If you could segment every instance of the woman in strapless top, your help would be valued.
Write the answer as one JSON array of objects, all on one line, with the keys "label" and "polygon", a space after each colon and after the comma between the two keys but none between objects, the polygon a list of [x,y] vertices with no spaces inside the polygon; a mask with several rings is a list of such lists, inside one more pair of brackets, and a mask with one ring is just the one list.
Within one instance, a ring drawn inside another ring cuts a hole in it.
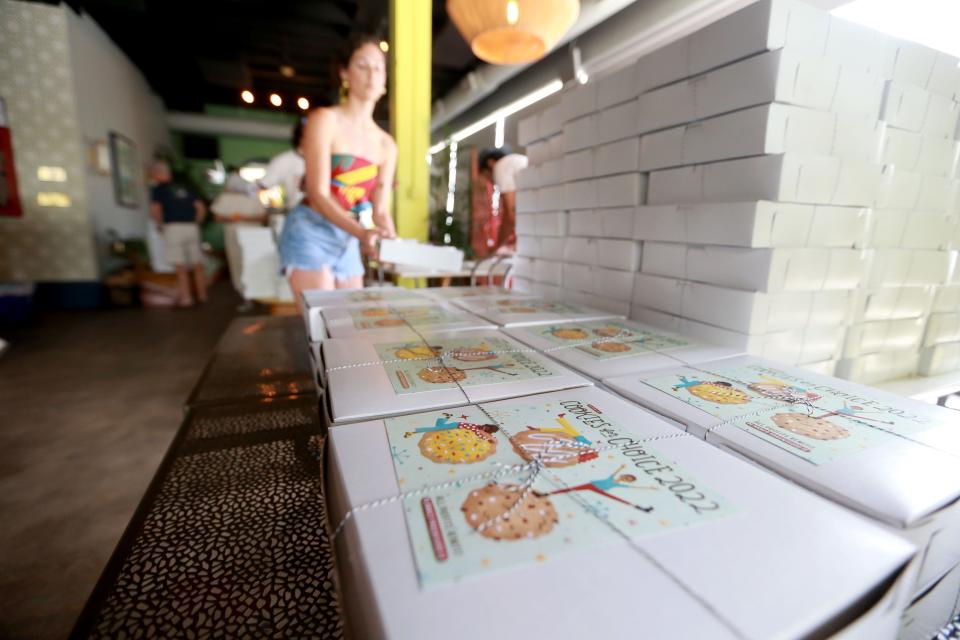
[{"label": "woman in strapless top", "polygon": [[339,63],[339,75],[345,99],[338,106],[316,109],[308,118],[303,139],[306,191],[305,201],[288,214],[279,243],[281,264],[299,306],[301,291],[311,289],[362,288],[364,270],[361,253],[375,257],[377,240],[381,237],[395,237],[395,228],[388,208],[396,164],[396,146],[392,138],[374,122],[373,113],[376,103],[385,92],[386,61],[377,39],[369,36],[358,36],[350,41]]}]

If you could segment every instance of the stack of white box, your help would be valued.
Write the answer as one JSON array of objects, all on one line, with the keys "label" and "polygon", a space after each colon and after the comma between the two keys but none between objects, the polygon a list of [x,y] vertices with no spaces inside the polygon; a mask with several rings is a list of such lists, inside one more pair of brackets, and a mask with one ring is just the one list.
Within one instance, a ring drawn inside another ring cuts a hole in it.
[{"label": "stack of white box", "polygon": [[557,300],[561,298],[563,245],[567,230],[567,213],[563,202],[562,149],[562,121],[559,104],[555,104],[518,123],[519,142],[526,146],[529,167],[519,173],[518,180],[516,232],[517,236],[517,255],[514,268],[514,289],[538,294],[549,300]]},{"label": "stack of white box", "polygon": [[[925,326],[931,371],[960,365],[960,314],[925,322],[931,311],[955,312],[960,290],[932,288],[946,283],[958,233],[957,122],[960,75],[954,58],[838,19],[795,0],[768,0],[754,4],[593,83],[568,89],[557,105],[520,123],[521,143],[527,143],[532,165],[522,176],[518,205],[519,287],[601,308],[651,322],[716,343],[832,374],[841,358],[840,374],[865,383],[914,373]],[[640,268],[629,293],[630,271]],[[564,121],[558,144],[557,119]],[[557,238],[565,224],[567,239]]]}]

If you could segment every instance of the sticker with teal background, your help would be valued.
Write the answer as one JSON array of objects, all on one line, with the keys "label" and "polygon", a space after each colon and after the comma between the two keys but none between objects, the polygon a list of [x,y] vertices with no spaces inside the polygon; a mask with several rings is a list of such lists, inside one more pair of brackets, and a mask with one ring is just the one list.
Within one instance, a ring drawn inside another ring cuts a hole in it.
[{"label": "sticker with teal background", "polygon": [[548,301],[537,299],[529,299],[504,297],[485,301],[483,309],[487,311],[497,311],[507,314],[520,314],[551,313],[565,315],[587,313],[586,309],[568,303]]},{"label": "sticker with teal background", "polygon": [[355,328],[359,330],[393,328],[411,325],[418,328],[441,324],[462,322],[463,316],[438,306],[411,306],[393,307],[374,305],[348,310]]},{"label": "sticker with teal background", "polygon": [[[582,402],[573,394],[567,399],[490,410],[489,418],[477,406],[385,419],[385,423],[400,491],[423,491],[404,500],[405,515],[421,586],[428,588],[489,571],[551,560],[565,552],[620,540],[620,532],[636,539],[723,518],[737,511],[730,501],[700,482],[674,459],[668,458],[605,415],[604,407]],[[526,493],[521,487],[529,477],[529,461],[539,457],[545,468]],[[507,471],[494,479],[489,474]]]},{"label": "sticker with teal background", "polygon": [[665,351],[688,346],[693,344],[677,336],[666,335],[643,329],[628,322],[613,320],[600,320],[587,322],[566,323],[554,326],[535,327],[528,330],[557,345],[571,346],[599,360]]},{"label": "sticker with teal background", "polygon": [[901,438],[930,428],[930,418],[906,408],[808,379],[799,374],[757,365],[718,369],[709,373],[690,370],[684,374],[674,374],[643,380],[646,385],[653,387],[811,463],[819,465],[875,447],[896,442]]},{"label": "sticker with teal background", "polygon": [[[518,351],[519,347],[498,337],[469,338],[439,340],[427,345],[420,341],[374,345],[396,393],[403,394],[445,389],[545,378],[558,375],[558,370],[544,357],[534,353]],[[444,361],[437,360],[442,355]]]}]

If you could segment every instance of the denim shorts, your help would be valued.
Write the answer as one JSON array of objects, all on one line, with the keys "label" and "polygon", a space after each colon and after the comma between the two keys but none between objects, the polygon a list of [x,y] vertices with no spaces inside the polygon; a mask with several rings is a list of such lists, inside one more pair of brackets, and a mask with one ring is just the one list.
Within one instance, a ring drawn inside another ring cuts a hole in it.
[{"label": "denim shorts", "polygon": [[364,267],[361,259],[358,239],[352,235],[328,221],[325,217],[304,204],[300,204],[287,214],[279,242],[280,263],[283,272],[288,274],[295,269],[317,271],[328,268],[336,279],[341,281],[364,274]]}]

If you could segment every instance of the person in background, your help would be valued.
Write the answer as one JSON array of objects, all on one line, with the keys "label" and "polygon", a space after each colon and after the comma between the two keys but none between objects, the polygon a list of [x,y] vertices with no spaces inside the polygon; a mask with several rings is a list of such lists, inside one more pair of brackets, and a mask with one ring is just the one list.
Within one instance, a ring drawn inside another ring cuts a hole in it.
[{"label": "person in background", "polygon": [[284,206],[287,211],[291,210],[299,204],[303,197],[303,181],[306,168],[301,146],[302,144],[304,125],[306,118],[300,118],[294,128],[291,141],[292,149],[279,154],[271,159],[264,175],[259,182],[262,188],[270,188],[281,185],[283,189]]},{"label": "person in background", "polygon": [[152,177],[155,184],[151,191],[150,215],[163,237],[166,259],[175,266],[179,296],[178,306],[193,307],[194,300],[191,290],[189,273],[192,269],[197,298],[201,303],[207,300],[206,278],[200,241],[200,226],[206,215],[206,208],[202,200],[190,190],[173,182],[170,166],[164,160],[156,160],[152,167]]},{"label": "person in background", "polygon": [[[305,200],[288,214],[279,242],[281,265],[288,278],[296,301],[300,305],[302,291],[309,289],[362,288],[364,270],[361,254],[376,257],[379,237],[395,237],[394,225],[388,208],[397,159],[397,147],[392,137],[380,128],[373,119],[374,106],[386,91],[386,58],[379,46],[379,39],[369,36],[353,36],[337,62],[343,100],[338,106],[315,109],[307,119],[302,143],[305,165]],[[372,213],[373,228],[365,228],[360,220]]]},{"label": "person in background", "polygon": [[239,294],[244,295],[241,268],[241,250],[238,235],[238,226],[260,226],[267,220],[266,209],[255,194],[255,186],[241,177],[238,171],[233,171],[228,176],[223,190],[212,203],[210,208],[214,216],[215,221],[224,225],[224,248],[232,283]]},{"label": "person in background", "polygon": [[517,173],[528,166],[528,158],[524,155],[511,152],[509,146],[498,149],[489,149],[482,152],[479,158],[479,172],[486,177],[488,181],[494,185],[499,193],[499,198],[493,197],[491,209],[491,218],[497,221],[485,226],[484,233],[489,253],[511,252],[515,249],[516,239],[516,181]]}]

